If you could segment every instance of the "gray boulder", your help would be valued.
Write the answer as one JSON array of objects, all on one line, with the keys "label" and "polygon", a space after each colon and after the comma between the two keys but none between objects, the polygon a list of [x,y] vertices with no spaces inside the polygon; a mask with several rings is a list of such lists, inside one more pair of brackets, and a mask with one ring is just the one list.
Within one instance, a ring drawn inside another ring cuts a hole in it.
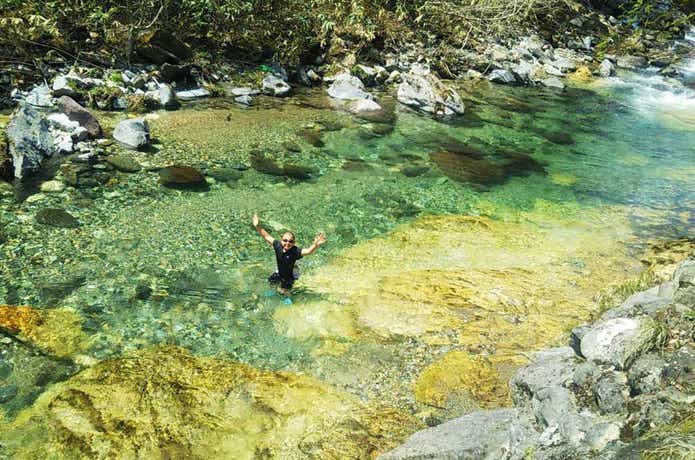
[{"label": "gray boulder", "polygon": [[167,110],[174,110],[179,109],[181,105],[176,96],[176,94],[172,87],[168,84],[162,84],[159,88],[159,97],[161,105]]},{"label": "gray boulder", "polygon": [[53,99],[52,94],[48,86],[44,85],[40,85],[33,88],[26,97],[25,100],[27,103],[35,107],[46,108],[53,108]]},{"label": "gray boulder", "polygon": [[604,59],[601,63],[599,67],[599,72],[600,76],[604,77],[609,77],[615,74],[615,65],[612,61],[608,59]]},{"label": "gray boulder", "polygon": [[499,410],[475,412],[432,428],[416,432],[401,446],[378,457],[379,460],[432,459],[523,459],[529,446],[535,442],[538,436],[530,419],[516,409],[499,409]]},{"label": "gray boulder", "polygon": [[345,100],[373,99],[373,96],[366,91],[363,82],[357,77],[345,72],[337,75],[327,91],[329,96],[334,99]]},{"label": "gray boulder", "polygon": [[49,131],[49,122],[31,105],[22,102],[14,114],[6,129],[6,133],[9,146],[9,152],[12,157],[15,177],[20,178],[36,173],[40,168],[41,164],[44,159],[53,155],[55,151],[54,141]]},{"label": "gray boulder", "polygon": [[89,84],[77,76],[71,75],[60,75],[53,81],[52,88],[52,93],[54,97],[69,96],[74,98],[77,94],[77,89],[88,89]]},{"label": "gray boulder", "polygon": [[628,318],[617,318],[602,321],[596,324],[584,336],[581,341],[581,351],[583,356],[594,362],[613,365],[618,369],[625,369],[636,356],[641,352],[645,352],[650,349],[649,342],[652,338],[649,334],[641,333],[641,329],[646,329],[648,322],[642,319]]},{"label": "gray boulder", "polygon": [[234,98],[234,101],[242,105],[249,106],[253,105],[253,98],[249,95],[241,95]]},{"label": "gray boulder", "polygon": [[492,82],[503,84],[513,84],[517,83],[517,79],[511,71],[503,69],[494,69],[487,77],[487,79]]},{"label": "gray boulder", "polygon": [[648,393],[655,393],[662,387],[664,376],[668,367],[668,363],[657,354],[649,354],[638,357],[628,371],[628,381],[632,395],[636,395]]},{"label": "gray boulder", "polygon": [[561,90],[565,88],[565,86],[563,82],[557,77],[553,77],[555,76],[541,80],[541,82],[545,87],[558,89]]},{"label": "gray boulder", "polygon": [[367,86],[372,86],[376,84],[377,71],[375,68],[361,64],[356,64],[352,69],[352,73],[357,77]]},{"label": "gray boulder", "polygon": [[94,138],[101,137],[102,131],[101,127],[96,117],[78,103],[68,96],[61,96],[58,100],[58,107],[69,119],[77,122],[86,129],[90,137]]},{"label": "gray boulder", "polygon": [[515,404],[521,406],[530,402],[535,395],[544,388],[562,386],[572,378],[575,366],[578,360],[571,347],[563,347],[536,352],[532,363],[519,369],[510,381],[510,387],[512,398]]},{"label": "gray boulder", "polygon": [[262,92],[268,95],[278,97],[284,97],[288,95],[291,91],[290,85],[281,78],[275,75],[267,75],[262,81]]},{"label": "gray boulder", "polygon": [[132,149],[138,149],[146,146],[149,144],[150,138],[149,126],[144,118],[135,118],[122,121],[115,127],[113,134],[114,139],[127,148]]},{"label": "gray boulder", "polygon": [[627,384],[627,378],[625,374],[621,372],[616,372],[612,371],[601,376],[596,383],[593,389],[596,402],[602,414],[606,414],[621,413],[625,411],[627,407],[627,401],[629,394],[629,388]]},{"label": "gray boulder", "polygon": [[629,55],[623,55],[617,57],[617,66],[620,68],[633,69],[646,66],[647,61],[643,56]]},{"label": "gray boulder", "polygon": [[429,71],[427,66],[419,64],[413,64],[408,74],[402,74],[402,83],[398,86],[397,97],[398,101],[417,110],[440,117],[450,117],[464,113],[465,107],[460,95],[452,88],[448,87]]}]

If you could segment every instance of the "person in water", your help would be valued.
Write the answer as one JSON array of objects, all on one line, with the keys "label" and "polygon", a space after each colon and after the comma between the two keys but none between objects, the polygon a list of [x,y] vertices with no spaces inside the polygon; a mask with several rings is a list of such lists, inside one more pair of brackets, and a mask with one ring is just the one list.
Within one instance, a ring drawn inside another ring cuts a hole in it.
[{"label": "person in water", "polygon": [[275,251],[277,266],[277,271],[272,274],[268,279],[272,284],[279,284],[279,291],[284,295],[288,295],[292,287],[294,282],[299,277],[294,274],[294,268],[295,262],[305,256],[312,254],[322,245],[327,241],[324,233],[319,233],[309,247],[302,249],[295,245],[295,235],[291,232],[285,232],[279,241],[274,238],[260,225],[260,221],[258,215],[254,213],[252,223],[256,230],[268,243],[272,245]]}]

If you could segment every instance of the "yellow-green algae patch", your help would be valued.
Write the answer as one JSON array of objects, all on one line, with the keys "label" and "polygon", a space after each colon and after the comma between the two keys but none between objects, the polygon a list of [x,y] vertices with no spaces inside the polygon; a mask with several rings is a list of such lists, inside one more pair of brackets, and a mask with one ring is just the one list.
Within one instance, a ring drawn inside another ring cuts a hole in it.
[{"label": "yellow-green algae patch", "polygon": [[[405,337],[416,338],[432,346],[453,346],[469,353],[465,367],[480,367],[478,372],[492,382],[506,381],[513,369],[524,362],[526,352],[561,343],[568,327],[587,320],[600,308],[593,298],[612,281],[620,281],[635,275],[641,267],[625,249],[625,243],[633,240],[624,208],[583,209],[578,206],[561,206],[538,199],[534,211],[504,215],[505,209],[498,206],[494,210],[501,219],[471,216],[426,216],[398,228],[386,235],[357,245],[345,251],[325,266],[305,277],[303,284],[351,313],[350,320],[356,319],[355,328],[362,339],[395,340]],[[417,399],[437,406],[448,398],[447,392],[465,391],[467,383],[451,384],[434,376],[447,374],[430,369],[424,371],[416,386]],[[506,401],[505,388],[488,392],[469,392],[481,405],[490,406]],[[435,369],[445,369],[446,365],[435,364]]]},{"label": "yellow-green algae patch", "polygon": [[68,308],[42,310],[26,306],[0,305],[0,330],[15,336],[19,339],[30,344],[45,353],[62,358],[74,358],[80,353],[85,351],[89,345],[88,338],[81,328],[83,320],[81,316],[73,310]]},{"label": "yellow-green algae patch", "polygon": [[421,426],[414,418],[390,408],[364,405],[355,398],[325,385],[310,377],[291,373],[262,371],[240,363],[193,356],[179,348],[164,347],[145,350],[119,358],[102,362],[53,387],[13,421],[0,428],[0,439],[13,458],[145,458],[149,459],[182,458],[202,459],[219,458],[238,459],[275,458],[358,459],[371,458],[395,445]]},{"label": "yellow-green algae patch", "polygon": [[507,400],[506,381],[502,381],[490,361],[485,356],[475,355],[460,351],[452,351],[436,362],[425,369],[419,377],[414,386],[415,397],[420,402],[438,407],[446,407],[447,398],[462,393],[469,395],[483,406],[497,406]]}]

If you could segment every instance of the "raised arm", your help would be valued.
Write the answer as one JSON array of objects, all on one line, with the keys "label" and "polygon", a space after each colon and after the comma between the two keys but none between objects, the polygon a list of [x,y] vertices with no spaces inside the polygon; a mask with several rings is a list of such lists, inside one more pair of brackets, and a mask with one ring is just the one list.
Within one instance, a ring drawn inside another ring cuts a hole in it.
[{"label": "raised arm", "polygon": [[315,238],[312,244],[308,247],[301,250],[301,255],[306,256],[311,254],[322,245],[326,242],[326,238],[325,234],[321,231]]},{"label": "raised arm", "polygon": [[265,229],[260,226],[260,222],[259,218],[255,212],[252,219],[252,223],[256,230],[268,243],[272,245],[273,244],[275,240],[274,239]]}]

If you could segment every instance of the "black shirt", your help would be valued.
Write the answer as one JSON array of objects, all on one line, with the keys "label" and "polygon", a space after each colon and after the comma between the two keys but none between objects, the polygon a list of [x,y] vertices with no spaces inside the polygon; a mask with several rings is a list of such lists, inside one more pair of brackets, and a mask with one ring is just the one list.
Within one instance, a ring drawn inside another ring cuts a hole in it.
[{"label": "black shirt", "polygon": [[281,278],[289,280],[293,279],[293,272],[295,261],[302,258],[301,249],[296,246],[294,246],[284,253],[280,240],[275,239],[273,243],[273,247],[275,251],[277,264],[277,268]]}]

